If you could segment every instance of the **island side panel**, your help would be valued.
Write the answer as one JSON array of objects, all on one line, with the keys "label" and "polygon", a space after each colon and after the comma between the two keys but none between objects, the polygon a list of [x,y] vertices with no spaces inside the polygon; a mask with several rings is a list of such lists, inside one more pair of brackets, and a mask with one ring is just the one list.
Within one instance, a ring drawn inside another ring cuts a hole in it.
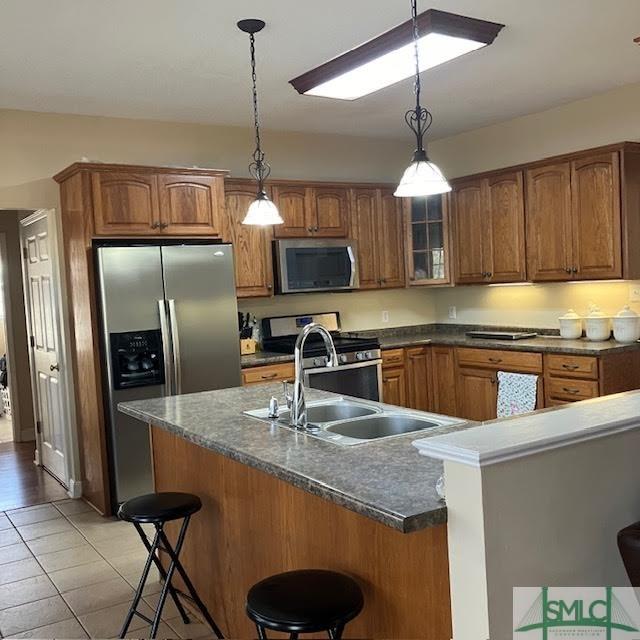
[{"label": "island side panel", "polygon": [[[451,635],[447,534],[445,525],[430,527],[417,532],[404,534],[314,495],[305,492],[273,476],[234,461],[153,426],[152,439],[155,485],[157,491],[185,491],[199,495],[204,508],[192,519],[182,555],[183,562],[197,589],[227,637],[254,637],[255,631],[244,612],[246,593],[255,582],[274,573],[301,568],[323,568],[341,571],[354,577],[363,588],[366,606],[359,618],[347,627],[347,637],[449,639]],[[175,540],[175,524],[168,529]]]}]

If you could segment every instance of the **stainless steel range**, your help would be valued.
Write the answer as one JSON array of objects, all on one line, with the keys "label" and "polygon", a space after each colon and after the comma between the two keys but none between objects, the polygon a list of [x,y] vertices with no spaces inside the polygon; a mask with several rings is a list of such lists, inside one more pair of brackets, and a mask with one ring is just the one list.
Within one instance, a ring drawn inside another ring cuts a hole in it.
[{"label": "stainless steel range", "polygon": [[297,337],[301,330],[310,323],[319,323],[329,330],[334,341],[339,363],[338,367],[327,367],[328,358],[323,340],[320,336],[310,335],[303,352],[304,385],[309,387],[376,401],[382,401],[381,349],[377,338],[357,338],[340,335],[340,318],[338,312],[330,312],[295,316],[287,316],[264,318],[262,322],[263,336],[263,346],[265,350],[293,354]]}]

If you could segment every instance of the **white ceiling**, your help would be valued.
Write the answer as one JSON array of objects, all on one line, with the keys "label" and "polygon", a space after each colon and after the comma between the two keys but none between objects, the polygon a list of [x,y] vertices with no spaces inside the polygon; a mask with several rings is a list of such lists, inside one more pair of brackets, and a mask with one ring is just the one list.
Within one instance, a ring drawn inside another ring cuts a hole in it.
[{"label": "white ceiling", "polygon": [[[411,104],[411,80],[350,103],[298,95],[287,80],[406,20],[411,7],[408,0],[188,0],[0,0],[0,108],[169,120],[245,126],[251,123],[247,37],[234,27],[238,18],[262,17],[268,26],[257,38],[258,68],[264,129],[325,132],[383,137],[405,137],[404,112]],[[507,24],[493,45],[423,74],[426,100],[435,117],[432,137],[442,137],[555,106],[640,80],[640,48],[631,41],[640,34],[640,0],[419,0],[419,11],[435,8]]]}]

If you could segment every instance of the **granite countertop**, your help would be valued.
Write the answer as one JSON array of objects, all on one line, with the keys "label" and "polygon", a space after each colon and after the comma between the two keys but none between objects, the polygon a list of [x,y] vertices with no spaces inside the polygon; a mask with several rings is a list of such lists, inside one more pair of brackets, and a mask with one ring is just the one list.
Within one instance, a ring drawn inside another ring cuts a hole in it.
[{"label": "granite countertop", "polygon": [[[375,336],[379,338],[382,349],[388,349],[426,345],[430,344],[544,353],[544,352],[596,356],[635,350],[640,350],[640,343],[624,344],[616,342],[612,339],[608,341],[590,341],[585,338],[574,340],[563,340],[557,333],[550,330],[494,327],[485,327],[474,325],[456,325],[435,324],[401,328],[347,332],[351,336],[364,337]],[[505,340],[471,338],[465,335],[466,330],[508,330],[534,332],[540,334],[535,338],[511,341]],[[241,362],[243,368],[275,363],[293,361],[293,355],[263,351],[249,356],[242,356]]]},{"label": "granite countertop", "polygon": [[[299,488],[329,500],[405,533],[446,522],[446,507],[435,491],[435,485],[443,470],[442,462],[420,456],[411,443],[418,437],[441,435],[470,427],[473,423],[433,428],[429,432],[413,433],[376,442],[368,442],[353,446],[342,446],[244,415],[242,411],[265,408],[271,395],[280,396],[282,386],[274,383],[123,403],[118,408],[130,416],[164,429],[198,445],[275,476]],[[307,389],[307,402],[337,396],[328,392]],[[404,411],[395,407],[389,408],[394,411]]]}]

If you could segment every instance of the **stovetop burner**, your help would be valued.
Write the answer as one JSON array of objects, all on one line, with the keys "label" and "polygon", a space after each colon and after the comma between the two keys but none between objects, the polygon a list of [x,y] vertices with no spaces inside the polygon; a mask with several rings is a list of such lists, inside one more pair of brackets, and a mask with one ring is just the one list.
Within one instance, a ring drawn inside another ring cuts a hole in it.
[{"label": "stovetop burner", "polygon": [[[374,350],[380,348],[379,341],[375,338],[356,338],[348,336],[343,336],[339,334],[332,334],[337,354],[350,352]],[[297,336],[282,336],[275,338],[265,338],[263,342],[263,346],[265,350],[281,353],[293,354],[294,352]],[[326,350],[322,337],[316,334],[311,334],[308,338],[303,349],[303,356],[306,358],[326,354]]]}]

